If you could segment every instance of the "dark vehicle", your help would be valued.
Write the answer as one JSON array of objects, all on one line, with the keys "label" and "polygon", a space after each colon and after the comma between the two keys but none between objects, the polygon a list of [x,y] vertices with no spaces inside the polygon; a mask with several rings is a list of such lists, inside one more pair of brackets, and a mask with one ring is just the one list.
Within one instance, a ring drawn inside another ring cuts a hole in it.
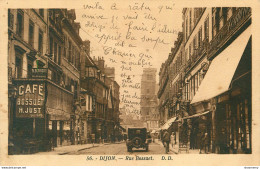
[{"label": "dark vehicle", "polygon": [[148,151],[148,147],[149,143],[148,140],[147,129],[145,128],[128,128],[128,138],[126,143],[127,147],[127,151],[130,152],[132,151],[132,148],[138,148],[136,149],[143,148],[147,151]]}]

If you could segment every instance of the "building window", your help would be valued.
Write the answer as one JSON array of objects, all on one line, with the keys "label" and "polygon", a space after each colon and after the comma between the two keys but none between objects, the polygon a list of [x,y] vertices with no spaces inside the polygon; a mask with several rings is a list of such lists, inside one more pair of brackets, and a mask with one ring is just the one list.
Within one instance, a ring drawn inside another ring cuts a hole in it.
[{"label": "building window", "polygon": [[27,66],[27,77],[30,78],[32,77],[32,63],[30,61]]},{"label": "building window", "polygon": [[77,65],[76,66],[79,71],[80,69],[80,52],[77,52]]},{"label": "building window", "polygon": [[69,53],[68,58],[69,62],[71,62],[72,54],[72,46],[70,40],[69,42]]},{"label": "building window", "polygon": [[201,47],[202,43],[201,45],[202,41],[202,27],[200,27],[198,35],[198,47]]},{"label": "building window", "polygon": [[33,48],[34,46],[33,47],[34,42],[34,25],[33,21],[30,20],[29,23],[29,43]]},{"label": "building window", "polygon": [[219,30],[225,25],[227,21],[227,17],[228,13],[226,12],[228,12],[228,8],[224,7],[223,8],[219,8]]},{"label": "building window", "polygon": [[232,14],[232,8],[228,8],[227,11],[227,20],[229,20],[231,18]]},{"label": "building window", "polygon": [[192,76],[189,82],[190,82],[190,100],[192,100],[193,96],[193,89],[194,85],[193,87],[193,81]]},{"label": "building window", "polygon": [[180,55],[180,65],[182,65],[183,61],[183,52],[181,50]]},{"label": "building window", "polygon": [[21,78],[22,76],[22,62],[20,57],[18,56],[16,56],[15,65],[16,78]]},{"label": "building window", "polygon": [[58,49],[58,64],[61,64],[61,53],[62,49],[61,51],[61,46],[59,46]]},{"label": "building window", "polygon": [[207,42],[209,39],[209,17],[207,17],[204,23],[204,40],[205,38]]},{"label": "building window", "polygon": [[20,10],[18,10],[17,15],[17,23],[16,32],[18,36],[23,37],[23,35],[24,25],[23,27],[24,23],[23,12]]},{"label": "building window", "polygon": [[56,62],[58,62],[57,51],[57,44],[58,43],[54,42],[54,62],[58,63]]},{"label": "building window", "polygon": [[39,29],[39,35],[38,39],[39,37],[38,42],[38,50],[42,55],[43,51],[43,34],[42,30]]},{"label": "building window", "polygon": [[73,59],[73,65],[76,66],[76,52],[77,54],[76,46],[74,46]]},{"label": "building window", "polygon": [[190,100],[190,80],[189,83],[187,85],[187,99]]},{"label": "building window", "polygon": [[67,47],[65,45],[64,50],[64,58],[67,58]]},{"label": "building window", "polygon": [[190,9],[190,17],[189,30],[189,34],[191,34],[192,26],[192,15],[191,17],[192,13],[192,9]]},{"label": "building window", "polygon": [[44,16],[44,9],[39,9],[39,13],[43,18]]},{"label": "building window", "polygon": [[91,103],[90,105],[91,96],[90,95],[86,96],[88,97],[88,111],[91,111]]},{"label": "building window", "polygon": [[88,77],[95,77],[95,75],[94,68],[90,67],[89,66],[88,70],[87,74],[88,72]]},{"label": "building window", "polygon": [[50,44],[49,42],[50,46],[49,48],[50,50],[50,56],[52,59],[53,61],[53,39],[54,38],[50,37]]},{"label": "building window", "polygon": [[72,44],[71,53],[71,63],[74,64],[74,46]]},{"label": "building window", "polygon": [[219,30],[223,27],[224,23],[224,19],[222,17],[222,9],[220,8],[214,8],[212,16],[212,22],[213,32],[213,36],[217,36],[215,35],[218,34]]},{"label": "building window", "polygon": [[197,36],[194,36],[193,43],[193,53],[196,54],[197,45],[196,41],[197,43]]},{"label": "building window", "polygon": [[12,29],[13,29],[13,24],[14,18],[13,14],[12,14],[10,9],[8,9],[8,27]]},{"label": "building window", "polygon": [[188,53],[188,49],[186,49],[185,52],[185,62],[189,60]]},{"label": "building window", "polygon": [[188,18],[186,18],[186,27],[185,31],[186,37],[186,42],[188,39]]},{"label": "building window", "polygon": [[189,46],[189,58],[191,58],[191,43]]},{"label": "building window", "polygon": [[198,75],[196,73],[195,78],[195,94],[198,89]]}]

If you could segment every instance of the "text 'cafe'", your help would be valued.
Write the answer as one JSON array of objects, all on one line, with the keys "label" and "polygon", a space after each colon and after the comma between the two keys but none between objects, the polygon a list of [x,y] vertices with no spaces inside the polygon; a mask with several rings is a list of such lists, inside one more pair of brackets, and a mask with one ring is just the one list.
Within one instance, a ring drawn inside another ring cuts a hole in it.
[{"label": "text 'cafe'", "polygon": [[17,108],[17,114],[16,112],[17,117],[24,117],[22,116],[31,117],[39,117],[43,118],[44,116],[43,110],[45,94],[44,83],[38,82],[38,84],[22,84],[18,85],[18,97],[16,102]]},{"label": "text 'cafe'", "polygon": [[17,90],[17,96],[14,102],[15,104],[15,108],[13,116],[13,125],[12,129],[14,134],[14,143],[16,147],[20,147],[20,153],[26,147],[31,144],[38,145],[36,149],[40,151],[43,150],[43,151],[50,150],[51,146],[64,145],[71,144],[71,136],[74,128],[73,124],[74,124],[71,120],[71,116],[73,116],[73,104],[74,100],[73,93],[58,85],[46,78],[40,78],[34,77],[30,79],[18,79],[14,80]]}]

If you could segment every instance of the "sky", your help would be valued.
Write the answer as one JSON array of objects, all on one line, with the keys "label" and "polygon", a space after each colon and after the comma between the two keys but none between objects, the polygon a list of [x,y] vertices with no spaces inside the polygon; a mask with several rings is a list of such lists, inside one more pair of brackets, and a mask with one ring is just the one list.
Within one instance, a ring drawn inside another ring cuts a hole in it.
[{"label": "sky", "polygon": [[135,97],[136,96],[140,97],[140,88],[139,90],[143,68],[148,67],[157,68],[157,84],[159,77],[159,71],[162,63],[167,59],[172,47],[174,47],[174,42],[177,38],[178,33],[182,30],[182,8],[175,8],[175,3],[166,1],[162,4],[158,1],[140,2],[142,1],[132,1],[127,3],[119,1],[105,1],[97,2],[93,1],[87,3],[80,9],[76,9],[76,21],[81,23],[80,35],[83,40],[89,40],[91,48],[90,55],[93,58],[103,57],[107,66],[110,67],[115,67],[115,79],[121,87],[120,89],[121,101],[120,108],[125,106],[129,109],[127,113],[137,113],[140,105],[136,104],[132,104],[132,102],[140,102],[140,99]]}]

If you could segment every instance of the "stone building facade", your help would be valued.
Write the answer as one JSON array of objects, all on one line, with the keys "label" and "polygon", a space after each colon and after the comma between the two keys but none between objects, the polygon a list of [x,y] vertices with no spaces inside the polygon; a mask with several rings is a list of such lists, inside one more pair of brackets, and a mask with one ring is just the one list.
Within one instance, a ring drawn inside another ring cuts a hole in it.
[{"label": "stone building facade", "polygon": [[[111,97],[111,106],[113,110],[113,122],[112,133],[119,127],[119,86],[114,80],[110,80],[108,85],[105,81],[104,67],[101,72],[98,65],[91,59],[89,54],[90,44],[88,40],[83,42],[79,34],[80,24],[75,22],[76,18],[75,10],[59,9],[8,9],[8,87],[9,143],[9,154],[33,153],[39,151],[47,151],[55,147],[67,145],[87,143],[90,136],[88,130],[96,131],[96,135],[104,136],[102,127],[106,129],[104,121],[107,114],[108,98]],[[95,84],[90,87],[80,83],[85,77],[89,77],[92,75],[95,77],[100,76],[94,79]],[[97,120],[97,128],[87,125],[87,121],[92,118],[87,113],[95,113]],[[94,67],[92,72],[87,69],[90,66]]]},{"label": "stone building facade", "polygon": [[[158,98],[162,98],[170,93],[176,93],[166,88],[167,76],[171,82],[176,80],[169,78],[174,74],[181,77],[180,79],[181,83],[177,87],[177,101],[170,101],[169,105],[177,105],[173,110],[173,115],[167,118],[164,117],[172,111],[163,111],[163,104],[160,108],[162,116],[161,120],[165,123],[170,122],[168,130],[177,132],[177,141],[179,150],[200,149],[203,151],[202,145],[206,143],[201,142],[202,137],[208,136],[207,150],[213,153],[251,153],[252,149],[251,132],[252,113],[251,106],[251,56],[251,8],[183,8],[183,35],[182,44],[178,45],[178,39],[174,45],[176,50],[180,46],[179,50],[183,56],[181,67],[178,72],[178,66],[174,65],[175,69],[171,69],[170,62],[172,56],[176,57],[172,52],[166,62],[162,66],[159,74],[162,82],[158,94]],[[166,99],[161,99],[164,104]]]}]

